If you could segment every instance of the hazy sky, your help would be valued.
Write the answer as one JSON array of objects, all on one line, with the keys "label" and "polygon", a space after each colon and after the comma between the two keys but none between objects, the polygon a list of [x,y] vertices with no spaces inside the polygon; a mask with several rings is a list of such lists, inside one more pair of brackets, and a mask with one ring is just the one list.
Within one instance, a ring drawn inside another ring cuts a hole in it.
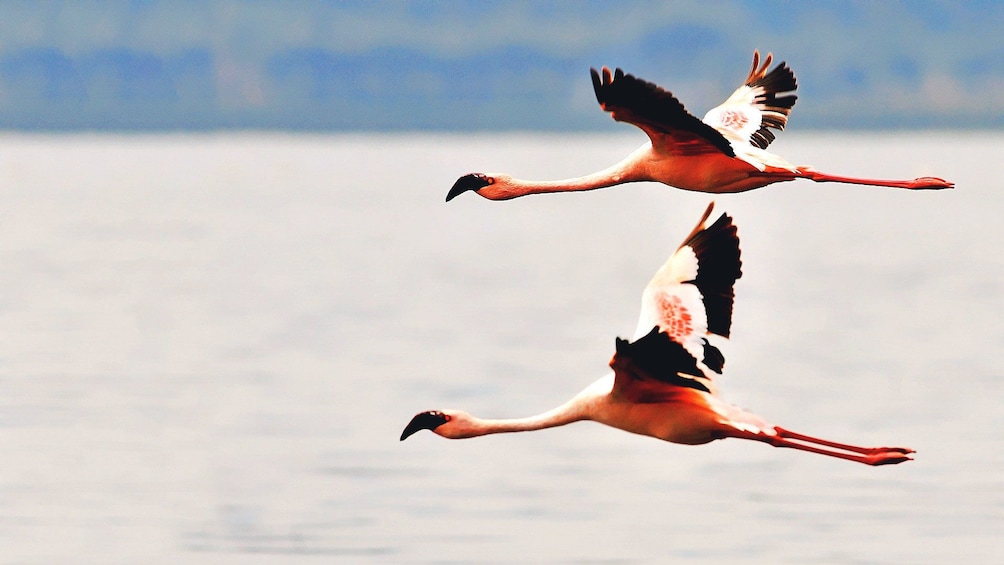
[{"label": "hazy sky", "polygon": [[745,75],[753,48],[769,50],[790,64],[799,80],[800,99],[791,122],[802,127],[998,127],[1004,124],[1004,4],[993,2],[707,2],[455,2],[137,1],[127,2],[0,2],[0,124],[7,129],[279,128],[308,129],[604,129],[611,126],[597,109],[588,77],[589,66],[618,66],[672,90],[698,116],[723,100]]}]

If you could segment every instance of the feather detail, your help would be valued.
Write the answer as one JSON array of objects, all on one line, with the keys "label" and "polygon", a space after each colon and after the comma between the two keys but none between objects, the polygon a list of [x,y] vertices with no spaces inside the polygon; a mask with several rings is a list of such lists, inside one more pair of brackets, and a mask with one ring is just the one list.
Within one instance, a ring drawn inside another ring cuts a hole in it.
[{"label": "feather detail", "polygon": [[692,249],[698,266],[696,275],[690,282],[696,286],[702,295],[707,316],[707,331],[729,338],[734,298],[734,282],[742,276],[739,243],[736,228],[728,215],[722,214],[714,224],[697,232],[685,242],[683,247]]},{"label": "feather detail", "polygon": [[630,385],[625,380],[642,380],[651,379],[666,384],[695,389],[711,393],[709,387],[699,380],[703,378],[694,358],[678,343],[673,340],[655,326],[644,337],[631,342],[618,338],[615,343],[616,352],[610,364],[615,372],[615,387],[623,388]]},{"label": "feather detail", "polygon": [[745,81],[724,103],[709,111],[705,116],[703,121],[721,132],[731,140],[741,142],[764,150],[776,137],[772,129],[782,131],[786,126],[788,117],[797,99],[794,94],[784,94],[797,90],[797,82],[791,69],[783,62],[770,71],[766,71],[774,59],[769,52],[761,65],[759,52],[755,50],[751,69]]},{"label": "feather detail", "polygon": [[741,261],[738,236],[730,216],[723,214],[710,225],[706,223],[713,207],[713,202],[685,241],[656,273],[646,287],[642,297],[642,306],[634,339],[641,339],[654,326],[685,349],[698,363],[705,375],[710,377],[712,372],[721,373],[724,363],[724,356],[704,338],[711,333],[729,337],[734,297],[733,285],[741,275]]},{"label": "feather detail", "polygon": [[597,101],[604,110],[610,113],[615,120],[633,124],[645,131],[652,140],[653,145],[672,152],[693,154],[712,151],[719,151],[733,158],[735,153],[728,139],[720,132],[688,112],[680,101],[669,92],[654,84],[625,73],[619,67],[612,73],[606,66],[599,71],[591,68],[591,77]]}]

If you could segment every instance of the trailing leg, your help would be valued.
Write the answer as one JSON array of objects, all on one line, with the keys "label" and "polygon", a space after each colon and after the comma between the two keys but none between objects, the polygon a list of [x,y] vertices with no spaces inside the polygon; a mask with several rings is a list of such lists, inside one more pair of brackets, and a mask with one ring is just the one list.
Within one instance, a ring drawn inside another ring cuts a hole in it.
[{"label": "trailing leg", "polygon": [[[806,436],[775,427],[772,433],[765,431],[755,432],[736,430],[729,436],[767,443],[775,447],[794,449],[847,460],[874,466],[902,463],[913,459],[909,454],[915,452],[907,448],[866,448],[837,443]],[[808,444],[810,443],[835,448],[827,449]]]},{"label": "trailing leg", "polygon": [[910,180],[892,180],[859,178],[838,176],[819,172],[807,167],[800,167],[798,171],[798,177],[818,182],[835,182],[851,184],[891,187],[909,189],[941,189],[954,188],[954,183],[935,177],[922,177]]}]

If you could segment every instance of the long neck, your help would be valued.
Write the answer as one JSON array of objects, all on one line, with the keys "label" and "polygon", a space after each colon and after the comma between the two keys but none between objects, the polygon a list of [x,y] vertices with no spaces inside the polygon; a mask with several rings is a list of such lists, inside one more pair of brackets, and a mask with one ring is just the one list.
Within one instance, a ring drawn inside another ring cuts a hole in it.
[{"label": "long neck", "polygon": [[561,426],[581,420],[594,420],[603,421],[601,414],[606,411],[606,407],[613,384],[615,375],[611,372],[591,384],[567,402],[553,409],[538,415],[526,418],[514,419],[489,420],[472,417],[471,427],[463,437],[471,437],[489,434],[530,431]]},{"label": "long neck", "polygon": [[561,180],[547,181],[533,181],[509,178],[479,190],[479,194],[494,200],[503,200],[531,194],[582,191],[594,190],[624,183],[651,180],[644,172],[643,165],[651,151],[651,144],[646,144],[621,161],[601,171],[584,176]]},{"label": "long neck", "polygon": [[471,434],[469,437],[500,433],[523,432],[562,426],[570,423],[588,418],[580,402],[574,399],[565,404],[541,414],[525,418],[509,419],[487,419],[473,418]]}]

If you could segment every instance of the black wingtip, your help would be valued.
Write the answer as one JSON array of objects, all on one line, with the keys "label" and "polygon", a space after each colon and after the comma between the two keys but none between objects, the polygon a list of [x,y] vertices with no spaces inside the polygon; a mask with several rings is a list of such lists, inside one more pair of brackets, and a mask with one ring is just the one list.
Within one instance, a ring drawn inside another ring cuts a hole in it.
[{"label": "black wingtip", "polygon": [[594,94],[599,104],[603,105],[603,100],[601,96],[601,89],[602,85],[599,73],[596,69],[591,67],[590,72],[592,82],[594,90]]},{"label": "black wingtip", "polygon": [[718,131],[687,111],[682,104],[671,93],[652,83],[625,72],[619,67],[612,71],[607,67],[602,67],[598,73],[591,72],[595,94],[602,108],[606,111],[612,113],[615,120],[634,124],[646,130],[650,129],[665,133],[675,130],[684,130],[697,135],[730,157],[735,157],[735,152],[728,140]]},{"label": "black wingtip", "polygon": [[[710,393],[710,389],[695,378],[704,378],[696,363],[696,359],[681,345],[673,340],[656,326],[646,335],[630,343],[618,338],[616,342],[617,356],[621,362],[628,362],[641,371],[655,379],[672,385],[690,388]],[[681,373],[691,376],[681,376]]]},{"label": "black wingtip", "polygon": [[710,344],[707,339],[702,338],[703,352],[704,354],[702,362],[711,370],[718,374],[722,374],[725,360],[720,350],[716,347]]},{"label": "black wingtip", "polygon": [[617,337],[615,340],[615,349],[616,353],[621,354],[625,354],[629,349],[630,343],[628,340]]},{"label": "black wingtip", "polygon": [[742,265],[740,245],[737,230],[730,216],[723,213],[714,223],[704,228],[703,220],[682,245],[691,247],[698,261],[697,277],[691,282],[701,291],[707,316],[707,327],[709,332],[729,338],[734,298],[734,287],[736,280],[742,277]]},{"label": "black wingtip", "polygon": [[472,173],[463,176],[458,179],[453,186],[446,197],[446,202],[450,201],[457,196],[467,191],[477,191],[486,186],[492,184],[492,179],[481,173]]},{"label": "black wingtip", "polygon": [[437,411],[427,411],[416,414],[403,431],[400,437],[400,441],[403,441],[415,433],[424,429],[433,430],[449,421],[449,417],[441,412]]},{"label": "black wingtip", "polygon": [[656,326],[648,333],[633,342],[617,339],[617,353],[624,355],[629,355],[637,366],[650,373],[659,372],[665,362],[665,352],[667,348],[674,348],[671,338]]},{"label": "black wingtip", "polygon": [[774,94],[782,93],[797,90],[797,80],[792,70],[783,61],[770,71],[766,73],[761,77],[751,82],[748,86],[755,87],[761,87]]}]

